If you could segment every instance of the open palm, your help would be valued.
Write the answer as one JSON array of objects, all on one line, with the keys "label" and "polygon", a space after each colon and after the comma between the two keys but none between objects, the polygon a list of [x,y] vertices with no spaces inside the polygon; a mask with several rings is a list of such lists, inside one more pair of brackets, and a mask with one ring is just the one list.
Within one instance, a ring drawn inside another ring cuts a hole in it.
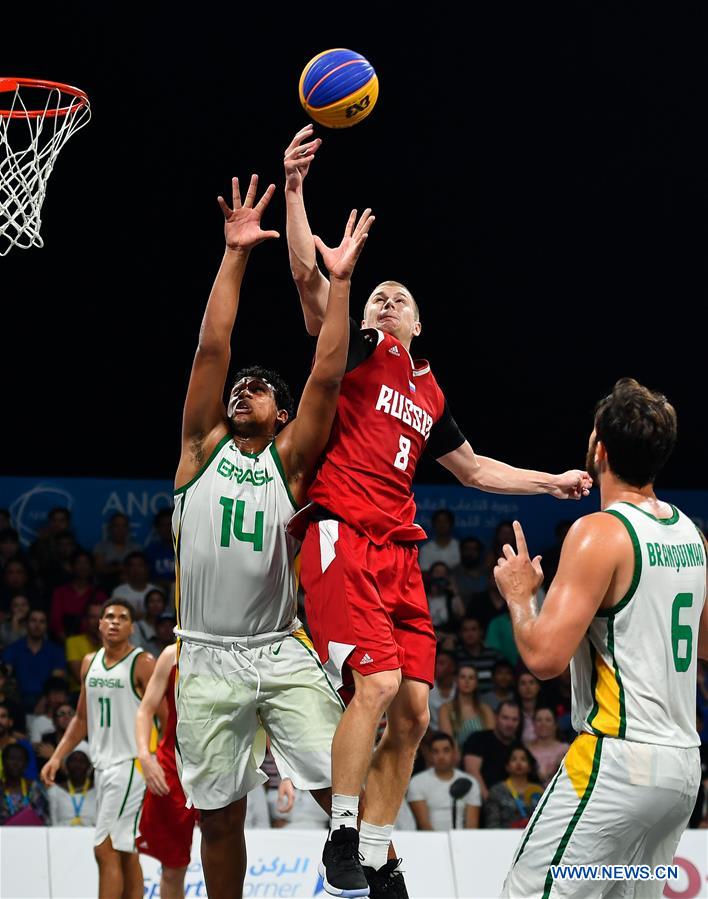
[{"label": "open palm", "polygon": [[231,249],[249,249],[266,240],[280,237],[279,232],[272,230],[265,231],[261,229],[261,218],[275,190],[275,185],[271,184],[266,190],[258,203],[254,205],[258,184],[258,176],[254,174],[251,178],[245,200],[242,204],[240,193],[238,178],[232,178],[232,196],[233,208],[230,208],[220,195],[218,201],[225,218],[224,230],[227,247]]},{"label": "open palm", "polygon": [[357,210],[352,210],[346,226],[344,236],[340,244],[336,247],[331,248],[325,245],[318,236],[314,236],[314,241],[331,276],[335,278],[344,279],[350,278],[354,268],[375,218],[371,213],[371,209],[366,208],[360,217],[359,222],[355,225]]}]

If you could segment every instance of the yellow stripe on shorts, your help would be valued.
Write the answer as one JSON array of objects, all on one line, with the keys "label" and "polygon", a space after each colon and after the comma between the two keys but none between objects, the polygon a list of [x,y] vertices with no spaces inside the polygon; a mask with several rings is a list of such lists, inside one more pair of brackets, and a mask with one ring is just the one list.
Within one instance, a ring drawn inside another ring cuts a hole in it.
[{"label": "yellow stripe on shorts", "polygon": [[303,628],[298,629],[290,634],[297,639],[302,643],[310,650],[314,652],[314,647],[312,642],[307,634]]},{"label": "yellow stripe on shorts", "polygon": [[573,742],[566,756],[564,764],[567,775],[578,797],[582,798],[586,791],[593,771],[593,764],[598,737],[587,733],[581,733]]}]

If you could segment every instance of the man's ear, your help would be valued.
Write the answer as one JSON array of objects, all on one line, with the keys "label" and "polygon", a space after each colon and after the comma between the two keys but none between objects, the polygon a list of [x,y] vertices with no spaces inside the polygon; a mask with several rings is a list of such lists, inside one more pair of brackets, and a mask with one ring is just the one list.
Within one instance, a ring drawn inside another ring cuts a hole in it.
[{"label": "man's ear", "polygon": [[288,423],[289,417],[287,410],[281,409],[277,411],[276,417],[276,421],[280,426],[282,428]]},{"label": "man's ear", "polygon": [[420,321],[416,321],[414,325],[413,332],[413,336],[417,337],[421,334],[422,330],[422,325]]}]

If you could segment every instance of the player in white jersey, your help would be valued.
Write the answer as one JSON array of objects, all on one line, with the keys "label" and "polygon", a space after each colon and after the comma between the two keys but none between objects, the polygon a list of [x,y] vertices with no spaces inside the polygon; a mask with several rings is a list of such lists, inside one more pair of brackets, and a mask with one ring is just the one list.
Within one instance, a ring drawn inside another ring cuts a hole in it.
[{"label": "player in white jersey", "polygon": [[246,793],[267,779],[260,769],[267,731],[280,774],[291,779],[296,787],[310,790],[326,809],[330,803],[330,744],[341,713],[341,704],[296,616],[296,540],[285,531],[287,523],[306,498],[306,488],[328,440],[347,357],[349,329],[348,307],[350,276],[374,218],[367,209],[355,227],[356,211],[351,214],[341,245],[333,250],[318,244],[331,276],[330,304],[318,341],[314,363],[293,422],[287,386],[273,373],[257,367],[238,372],[226,409],[222,398],[230,360],[230,341],[239,302],[240,289],[251,248],[279,234],[261,230],[260,219],[275,189],[272,184],[256,204],[257,179],[254,175],[242,204],[237,179],[233,179],[233,209],[219,198],[225,221],[226,250],[205,311],[184,408],[182,450],[175,481],[174,531],[177,560],[178,663],[176,748],[181,781],[189,801],[201,811],[202,857],[207,888],[212,899],[241,896],[246,864],[243,828]]},{"label": "player in white jersey", "polygon": [[135,846],[135,834],[145,789],[142,773],[138,762],[135,735],[135,720],[141,697],[153,672],[155,661],[151,654],[131,645],[130,641],[135,614],[130,602],[120,599],[110,599],[103,604],[99,629],[103,648],[84,656],[81,667],[81,689],[76,713],[59,744],[41,772],[42,781],[48,786],[54,783],[56,774],[64,758],[88,735],[90,756],[96,772],[97,802],[97,818],[94,839],[94,852],[99,870],[99,899],[139,899],[144,893],[143,876]]},{"label": "player in white jersey", "polygon": [[673,449],[676,438],[676,414],[666,398],[629,379],[621,379],[597,407],[586,465],[600,485],[601,510],[576,521],[563,543],[558,571],[538,614],[534,597],[543,580],[539,557],[530,560],[521,526],[515,521],[518,554],[507,544],[495,570],[496,581],[509,606],[515,639],[526,666],[540,679],[555,677],[571,664],[574,727],[579,734],[539,803],[519,845],[502,894],[506,897],[661,897],[666,879],[576,880],[551,869],[561,865],[646,865],[646,872],[670,863],[695,803],[701,774],[695,712],[697,657],[708,657],[708,614],[706,604],[706,560],[702,535],[687,516],[655,496],[653,482]]}]

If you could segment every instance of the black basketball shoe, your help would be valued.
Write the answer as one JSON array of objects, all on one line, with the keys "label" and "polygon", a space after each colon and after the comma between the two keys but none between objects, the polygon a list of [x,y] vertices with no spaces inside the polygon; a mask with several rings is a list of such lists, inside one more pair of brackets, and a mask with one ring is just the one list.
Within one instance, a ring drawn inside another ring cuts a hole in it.
[{"label": "black basketball shoe", "polygon": [[361,865],[361,856],[359,852],[359,832],[354,828],[340,825],[339,829],[334,831],[326,843],[323,852],[322,861],[318,867],[319,873],[322,877],[325,891],[331,895],[345,897],[367,897],[370,891],[368,882]]},{"label": "black basketball shoe", "polygon": [[389,859],[383,867],[377,870],[371,867],[364,867],[363,870],[370,888],[369,899],[409,899],[402,872],[397,870],[403,859]]}]

